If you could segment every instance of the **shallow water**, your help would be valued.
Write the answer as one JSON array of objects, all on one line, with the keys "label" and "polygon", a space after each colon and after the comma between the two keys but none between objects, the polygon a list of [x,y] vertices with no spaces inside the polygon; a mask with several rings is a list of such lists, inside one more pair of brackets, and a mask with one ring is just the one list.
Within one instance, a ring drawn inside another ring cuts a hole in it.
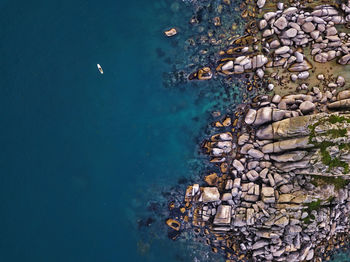
[{"label": "shallow water", "polygon": [[[188,21],[191,16],[191,4],[180,1],[163,0],[107,1],[78,0],[74,1],[15,0],[0,2],[0,55],[1,59],[0,98],[1,118],[0,143],[2,147],[0,154],[1,177],[0,190],[1,226],[0,261],[123,261],[220,261],[221,259],[209,252],[208,247],[181,239],[175,242],[167,238],[167,230],[163,222],[166,217],[166,192],[177,189],[181,194],[186,184],[170,189],[182,179],[193,180],[202,174],[202,155],[198,154],[200,142],[206,134],[211,111],[226,108],[230,102],[222,100],[226,94],[217,82],[167,88],[163,86],[163,73],[174,70],[175,61],[181,61],[179,67],[187,63],[183,46],[187,35]],[[161,32],[174,24],[184,33],[172,39],[166,39]],[[100,76],[96,63],[102,64],[105,74]],[[238,89],[232,85],[232,89],[239,101]]]}]

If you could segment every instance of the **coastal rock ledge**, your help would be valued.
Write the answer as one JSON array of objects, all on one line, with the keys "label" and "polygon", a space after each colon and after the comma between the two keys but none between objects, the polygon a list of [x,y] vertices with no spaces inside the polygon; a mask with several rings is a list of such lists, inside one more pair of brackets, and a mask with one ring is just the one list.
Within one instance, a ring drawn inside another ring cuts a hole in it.
[{"label": "coastal rock ledge", "polygon": [[333,92],[316,90],[305,94],[289,95],[282,97],[277,95],[273,97],[265,95],[256,97],[253,103],[241,105],[236,114],[238,120],[234,130],[214,135],[205,144],[212,161],[220,166],[221,174],[214,174],[216,180],[206,178],[206,185],[193,184],[186,190],[182,228],[194,228],[197,233],[201,231],[208,244],[212,245],[214,251],[224,250],[229,261],[321,261],[325,248],[344,245],[344,235],[349,232],[350,198],[349,172],[350,150],[350,91]]}]

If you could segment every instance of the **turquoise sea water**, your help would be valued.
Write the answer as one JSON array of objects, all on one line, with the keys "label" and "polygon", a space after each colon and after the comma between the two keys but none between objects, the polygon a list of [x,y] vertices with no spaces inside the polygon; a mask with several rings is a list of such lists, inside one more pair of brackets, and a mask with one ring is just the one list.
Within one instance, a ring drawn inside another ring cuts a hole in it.
[{"label": "turquoise sea water", "polygon": [[[0,165],[1,169],[0,194],[0,261],[68,261],[197,261],[221,261],[205,247],[194,242],[182,240],[175,242],[167,238],[167,230],[164,225],[166,194],[184,178],[191,180],[200,174],[202,156],[198,154],[200,142],[205,135],[211,111],[224,108],[229,104],[220,99],[221,87],[217,84],[189,85],[168,89],[163,86],[163,73],[172,70],[176,59],[186,63],[182,46],[186,38],[180,35],[172,39],[166,39],[161,32],[171,26],[178,26],[185,36],[191,12],[191,4],[172,0],[99,1],[85,0],[33,0],[1,0],[0,5],[0,68],[1,72],[0,85]],[[96,63],[102,64],[105,74],[100,76]],[[185,185],[175,188],[181,193]]]}]

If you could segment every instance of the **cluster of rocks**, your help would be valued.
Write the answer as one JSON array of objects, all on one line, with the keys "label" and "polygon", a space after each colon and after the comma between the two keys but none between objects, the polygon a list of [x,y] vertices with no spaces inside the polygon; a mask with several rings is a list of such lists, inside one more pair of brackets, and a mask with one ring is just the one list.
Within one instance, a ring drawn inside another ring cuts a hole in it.
[{"label": "cluster of rocks", "polygon": [[[340,109],[350,110],[350,91],[341,91],[334,97],[316,90],[305,95],[270,96],[261,96],[245,110],[237,127],[240,134],[236,137],[231,132],[219,133],[211,138],[211,154],[216,163],[226,162],[229,167],[219,180],[215,173],[215,179],[206,179],[208,186],[200,187],[198,183],[188,187],[185,200],[189,205],[188,213],[193,225],[208,228],[210,234],[222,236],[211,244],[217,247],[227,246],[227,235],[231,240],[238,239],[240,251],[256,261],[308,261],[317,259],[316,249],[325,241],[336,238],[337,234],[347,232],[350,228],[348,218],[350,214],[350,187],[345,182],[342,188],[338,188],[334,183],[316,185],[311,174],[346,180],[349,174],[346,166],[350,160],[350,147],[346,147],[350,141],[350,114],[333,111]],[[322,158],[321,150],[326,150],[333,160],[346,165],[331,165]],[[318,148],[320,143],[332,143],[327,149]],[[341,135],[334,135],[340,130],[347,130]]]},{"label": "cluster of rocks", "polygon": [[[225,130],[213,136],[204,144],[211,158],[210,162],[216,164],[221,171],[205,176],[205,184],[194,184],[188,187],[185,194],[185,204],[181,212],[184,221],[168,220],[168,225],[176,231],[193,226],[196,232],[204,232],[207,243],[211,245],[214,251],[224,250],[228,260],[251,261],[321,261],[326,249],[342,244],[343,234],[350,234],[350,224],[348,220],[350,215],[350,90],[339,91],[345,87],[345,79],[341,76],[326,78],[324,74],[319,74],[320,87],[310,83],[302,83],[296,90],[307,92],[282,96],[259,95],[250,103],[240,105],[235,115],[216,122],[214,126]],[[257,23],[258,35],[248,34],[233,40],[230,48],[219,53],[223,57],[215,70],[221,74],[231,75],[256,72],[255,80],[266,78],[268,68],[282,67],[288,71],[292,81],[307,80],[313,71],[312,61],[323,63],[336,59],[339,65],[350,64],[350,34],[338,32],[340,26],[350,22],[350,0],[340,5],[319,5],[311,9],[295,1],[289,8],[282,3],[276,3],[277,10],[265,13]],[[189,79],[209,80],[213,75],[213,69],[205,67],[190,75]],[[268,3],[264,0],[259,0],[255,3],[261,11]],[[276,71],[269,76],[277,80],[280,76]],[[271,92],[275,85],[268,83],[266,88]],[[309,49],[311,54],[303,53]]]},{"label": "cluster of rocks", "polygon": [[[336,59],[339,64],[344,65],[350,63],[350,55],[349,51],[350,43],[350,33],[338,32],[337,26],[346,24],[350,18],[350,2],[341,5],[341,8],[330,5],[320,5],[311,10],[297,2],[293,6],[287,7],[282,3],[277,3],[277,10],[265,13],[257,23],[257,27],[261,33],[256,35],[248,34],[241,37],[232,42],[232,46],[239,46],[220,53],[220,54],[226,56],[219,61],[216,71],[222,74],[227,75],[255,72],[259,78],[263,78],[267,68],[282,67],[289,70],[291,81],[304,80],[310,77],[310,71],[313,67],[307,57],[311,57],[315,62],[324,63]],[[257,5],[260,9],[265,5],[265,1],[258,1]],[[310,54],[304,54],[304,48],[310,46]],[[272,90],[274,86],[269,86],[268,90]],[[305,90],[305,87],[299,90]]]},{"label": "cluster of rocks", "polygon": [[271,56],[271,61],[265,66],[270,67],[275,67],[282,66],[292,72],[291,78],[294,82],[298,79],[307,79],[310,75],[308,71],[312,66],[303,53],[302,47],[306,47],[311,43],[311,55],[316,62],[323,63],[330,61],[338,57],[341,58],[337,61],[341,64],[347,64],[350,59],[349,52],[350,41],[349,40],[349,34],[343,33],[338,33],[336,25],[343,24],[346,22],[341,13],[334,7],[330,5],[323,5],[315,7],[312,11],[305,11],[300,5],[284,8],[283,3],[277,3],[278,11],[274,12],[268,12],[264,14],[258,25],[262,33],[262,40],[263,50]]}]

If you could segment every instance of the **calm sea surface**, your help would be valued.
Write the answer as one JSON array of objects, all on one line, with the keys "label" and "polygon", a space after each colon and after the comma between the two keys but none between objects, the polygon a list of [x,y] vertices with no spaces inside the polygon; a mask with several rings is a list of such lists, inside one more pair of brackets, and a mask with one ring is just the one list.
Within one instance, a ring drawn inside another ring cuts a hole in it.
[{"label": "calm sea surface", "polygon": [[[11,262],[142,261],[221,261],[210,254],[207,248],[184,239],[175,242],[167,238],[167,230],[163,223],[166,215],[162,207],[166,201],[165,194],[182,179],[195,179],[201,158],[198,154],[198,145],[205,134],[210,111],[228,106],[223,102],[213,102],[211,95],[220,91],[220,86],[213,84],[209,87],[186,86],[180,89],[165,89],[162,84],[162,74],[171,70],[175,60],[182,57],[181,46],[185,38],[166,39],[161,33],[170,26],[176,25],[185,33],[191,13],[191,4],[170,0],[98,1],[86,0],[1,0],[0,5],[0,146],[0,261]],[[105,74],[100,76],[96,63],[102,64]]]}]

